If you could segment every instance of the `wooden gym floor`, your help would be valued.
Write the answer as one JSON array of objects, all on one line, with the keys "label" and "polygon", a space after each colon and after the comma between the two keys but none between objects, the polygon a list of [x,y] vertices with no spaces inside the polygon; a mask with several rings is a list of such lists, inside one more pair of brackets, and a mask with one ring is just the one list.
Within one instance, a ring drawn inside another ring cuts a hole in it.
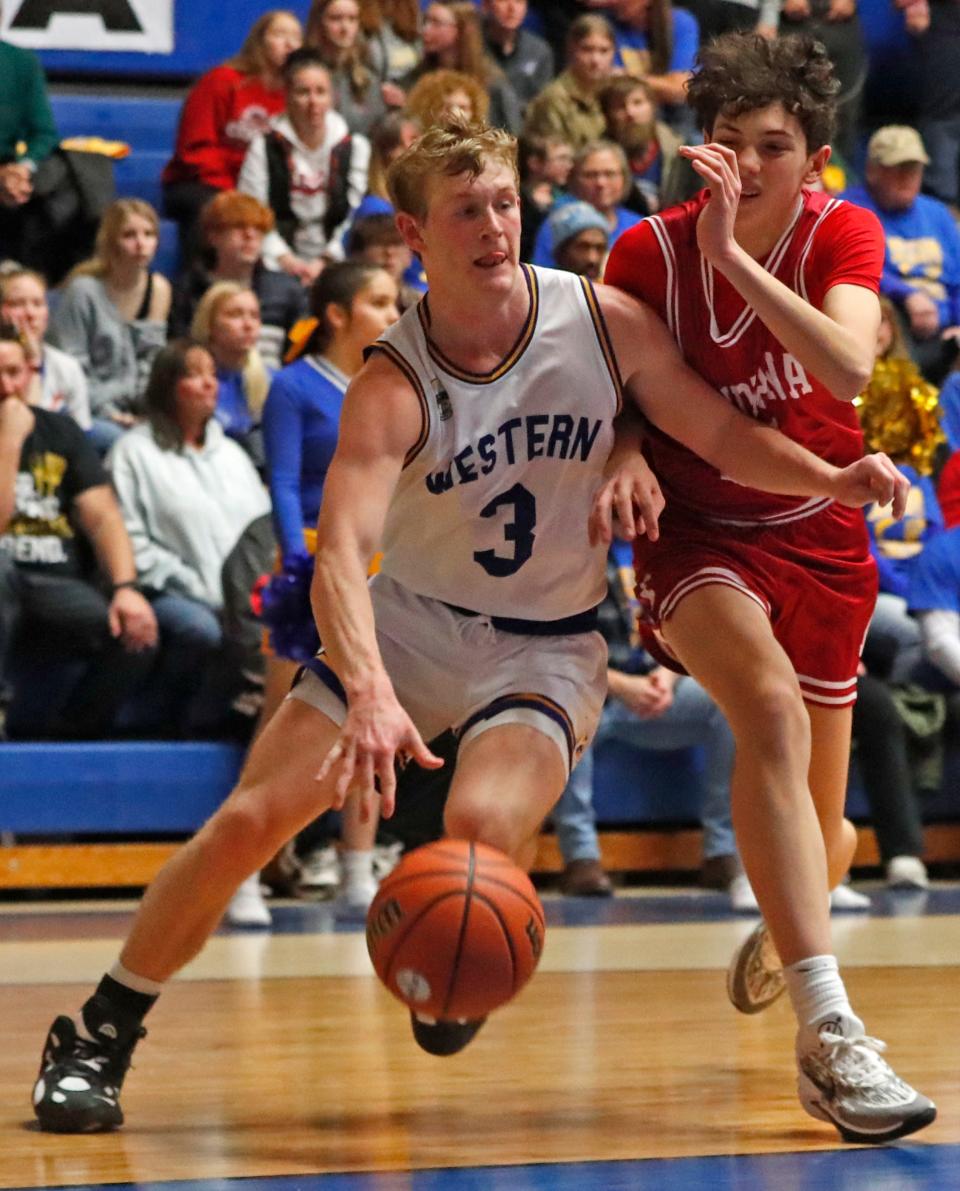
[{"label": "wooden gym floor", "polygon": [[73,1012],[114,957],[130,919],[130,903],[6,903],[0,915],[0,1188],[135,1186],[177,1191],[583,1191],[627,1189],[738,1191],[947,1191],[960,1186],[960,888],[940,884],[928,895],[891,895],[874,887],[871,913],[834,915],[836,943],[854,1003],[873,1033],[887,1040],[896,1069],[939,1103],[939,1121],[907,1143],[876,1149],[842,1146],[833,1130],[804,1116],[794,1096],[791,1013],[783,1002],[755,1019],[738,1016],[726,1002],[722,970],[751,921],[729,914],[722,896],[691,891],[621,894],[611,902],[547,898],[548,941],[540,971],[518,1001],[496,1015],[463,1055],[438,1061],[415,1049],[404,1013],[370,974],[361,929],[335,923],[328,905],[281,904],[273,932],[223,931],[164,995],[148,1020],[150,1035],[140,1047],[124,1093],[127,1127],[112,1135],[59,1138],[32,1128],[29,1095],[45,1030],[57,1012]]}]

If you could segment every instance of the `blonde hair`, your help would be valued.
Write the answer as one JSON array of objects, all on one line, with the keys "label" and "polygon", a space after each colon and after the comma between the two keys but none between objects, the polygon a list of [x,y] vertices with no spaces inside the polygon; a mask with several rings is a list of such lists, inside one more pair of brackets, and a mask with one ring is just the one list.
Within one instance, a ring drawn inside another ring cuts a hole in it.
[{"label": "blonde hair", "polygon": [[[198,303],[190,328],[190,336],[197,343],[210,350],[213,326],[222,306],[237,295],[255,292],[249,287],[233,281],[219,281],[209,287]],[[259,352],[255,346],[248,354],[242,370],[244,396],[251,414],[259,420],[269,390],[270,378]]]},{"label": "blonde hair", "polygon": [[469,123],[455,116],[428,130],[393,162],[387,171],[387,184],[390,199],[397,210],[423,220],[427,213],[427,181],[437,174],[452,177],[467,172],[474,181],[492,160],[510,168],[519,187],[516,154],[516,139],[503,129],[477,123]]},{"label": "blonde hair", "polygon": [[287,9],[272,9],[262,14],[252,25],[239,51],[224,64],[248,75],[257,76],[268,73],[268,64],[264,50],[264,39],[272,23],[280,16],[290,17],[300,28],[301,24],[296,14]]},{"label": "blonde hair", "polygon": [[8,288],[12,282],[25,278],[35,281],[46,294],[48,290],[48,284],[46,278],[36,270],[17,264],[12,264],[7,267],[0,268],[0,304],[6,299]]},{"label": "blonde hair", "polygon": [[87,276],[104,277],[109,271],[111,261],[124,226],[131,217],[138,216],[150,223],[159,237],[159,217],[152,205],[141,199],[127,198],[117,200],[110,204],[104,213],[97,232],[93,256],[75,266],[66,279],[68,281],[77,276]]},{"label": "blonde hair", "polygon": [[490,99],[488,91],[472,76],[461,71],[438,69],[423,75],[416,83],[408,95],[405,110],[412,117],[425,129],[433,126],[446,117],[445,102],[452,93],[461,89],[469,96],[473,107],[472,118],[474,122],[485,122],[489,111]]},{"label": "blonde hair", "polygon": [[[902,321],[895,305],[889,298],[881,294],[879,298],[882,319],[887,322],[891,329],[891,344],[883,358],[888,359],[912,360],[904,330]],[[0,286],[0,295],[2,295],[2,286]]]}]

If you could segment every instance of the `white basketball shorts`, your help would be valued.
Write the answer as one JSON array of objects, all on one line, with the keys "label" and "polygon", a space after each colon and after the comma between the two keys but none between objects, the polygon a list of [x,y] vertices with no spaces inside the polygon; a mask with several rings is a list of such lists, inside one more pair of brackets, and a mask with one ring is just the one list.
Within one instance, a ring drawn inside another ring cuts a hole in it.
[{"label": "white basketball shorts", "polygon": [[[556,635],[529,635],[496,629],[488,616],[461,614],[440,601],[416,594],[380,573],[370,583],[379,650],[398,698],[426,742],[452,727],[464,742],[493,727],[513,722],[529,725],[555,741],[568,774],[595,732],[606,693],[607,646],[597,631]],[[317,708],[339,725],[346,717],[344,690],[320,653],[307,667],[289,695]]]}]

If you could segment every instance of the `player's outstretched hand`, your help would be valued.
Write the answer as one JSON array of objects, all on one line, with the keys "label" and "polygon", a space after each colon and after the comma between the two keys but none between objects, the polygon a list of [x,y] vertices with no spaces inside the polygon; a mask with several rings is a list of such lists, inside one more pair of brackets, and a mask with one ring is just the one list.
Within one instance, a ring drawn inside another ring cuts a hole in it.
[{"label": "player's outstretched hand", "polygon": [[361,821],[367,821],[374,812],[379,781],[380,811],[383,817],[390,817],[394,810],[396,786],[395,761],[399,755],[429,769],[441,768],[444,762],[430,751],[407,714],[391,691],[387,694],[360,696],[351,701],[339,735],[316,776],[318,783],[329,778],[334,781],[332,808],[341,809],[349,793],[360,797]]},{"label": "player's outstretched hand", "polygon": [[665,503],[658,481],[641,454],[637,453],[624,458],[613,473],[607,477],[595,494],[588,522],[588,535],[591,546],[601,543],[610,545],[616,524],[616,535],[629,541],[644,534],[654,542],[659,536],[658,522]]},{"label": "player's outstretched hand", "polygon": [[699,248],[706,260],[718,265],[735,245],[734,226],[742,190],[736,153],[728,146],[715,143],[702,145],[681,146],[678,153],[687,159],[709,189],[710,199],[698,218],[696,234]]},{"label": "player's outstretched hand", "polygon": [[838,471],[833,494],[838,502],[849,507],[861,507],[875,502],[881,506],[892,504],[892,515],[897,519],[901,518],[905,511],[910,482],[884,453],[875,453],[866,456],[845,468]]}]

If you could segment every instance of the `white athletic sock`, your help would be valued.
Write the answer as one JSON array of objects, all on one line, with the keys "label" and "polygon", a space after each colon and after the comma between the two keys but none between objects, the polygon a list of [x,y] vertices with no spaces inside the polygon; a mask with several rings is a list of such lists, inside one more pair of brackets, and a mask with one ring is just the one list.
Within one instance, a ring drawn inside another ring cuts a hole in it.
[{"label": "white athletic sock", "polygon": [[353,887],[369,884],[374,881],[373,869],[374,851],[370,850],[346,850],[342,852],[340,857],[342,869],[342,884],[346,887]]},{"label": "white athletic sock", "polygon": [[821,955],[806,958],[784,968],[786,986],[797,1018],[801,1039],[816,1034],[817,1027],[827,1018],[840,1016],[851,1019],[862,1029],[862,1024],[853,1012],[834,955]]},{"label": "white athletic sock", "polygon": [[163,990],[164,984],[135,974],[126,969],[118,959],[110,970],[109,975],[113,979],[136,992],[150,996],[159,996]]}]

